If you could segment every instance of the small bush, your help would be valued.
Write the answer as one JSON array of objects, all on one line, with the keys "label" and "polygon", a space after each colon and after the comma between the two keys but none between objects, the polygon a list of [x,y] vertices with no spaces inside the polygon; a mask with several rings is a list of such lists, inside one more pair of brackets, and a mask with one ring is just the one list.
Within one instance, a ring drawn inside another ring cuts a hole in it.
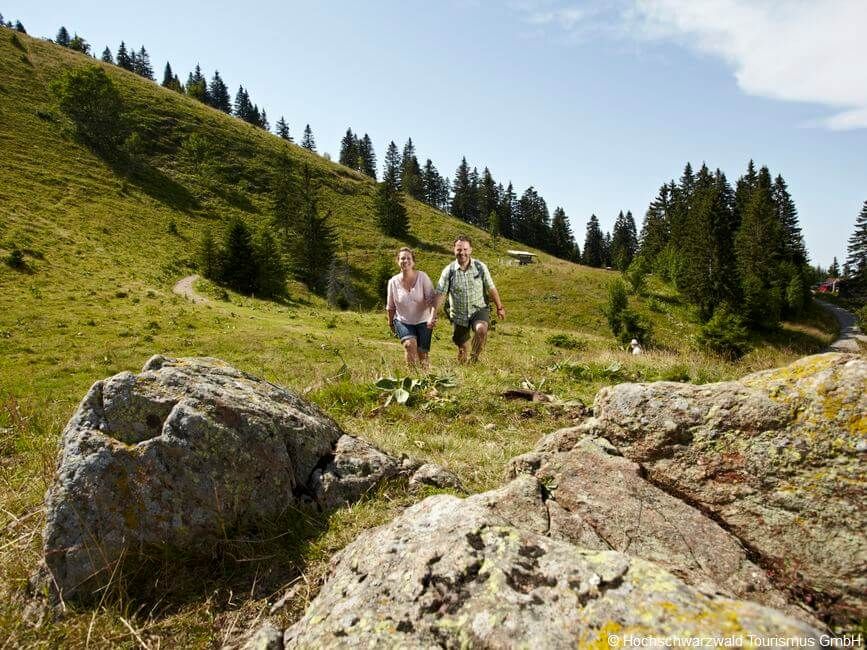
[{"label": "small bush", "polygon": [[750,347],[747,329],[741,317],[735,314],[725,307],[720,307],[714,313],[712,317],[701,329],[699,342],[712,351],[730,360],[734,360],[744,355]]},{"label": "small bush", "polygon": [[643,295],[646,277],[650,271],[650,265],[644,257],[638,256],[632,262],[624,273],[625,276],[631,287],[632,293],[639,295]]},{"label": "small bush", "polygon": [[867,304],[862,306],[855,312],[858,319],[860,328],[865,332],[867,332]]},{"label": "small bush", "polygon": [[618,277],[609,285],[608,292],[608,300],[606,305],[603,310],[606,319],[615,336],[619,335],[621,330],[621,314],[628,308],[628,301],[626,289],[624,282]]},{"label": "small bush", "polygon": [[171,219],[167,226],[167,232],[172,235],[176,236],[179,234],[178,230],[177,225],[174,219]]},{"label": "small bush", "polygon": [[621,312],[620,319],[620,331],[618,337],[621,343],[627,344],[633,339],[637,339],[643,347],[648,348],[651,343],[651,326],[649,321],[639,314],[630,309],[626,309]]},{"label": "small bush", "polygon": [[552,335],[547,338],[546,341],[549,345],[560,348],[572,350],[585,350],[587,346],[586,342],[569,335],[560,333]]},{"label": "small bush", "polygon": [[15,269],[23,269],[26,267],[26,263],[24,259],[24,255],[22,251],[16,247],[10,251],[6,258],[7,265]]}]

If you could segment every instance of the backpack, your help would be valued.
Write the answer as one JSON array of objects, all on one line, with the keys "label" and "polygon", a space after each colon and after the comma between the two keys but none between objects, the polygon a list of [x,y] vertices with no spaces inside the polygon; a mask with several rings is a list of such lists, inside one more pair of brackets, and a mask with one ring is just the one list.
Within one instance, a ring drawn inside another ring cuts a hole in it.
[{"label": "backpack", "polygon": [[[450,290],[455,271],[454,262],[449,267],[449,274],[448,283],[445,294],[445,298],[443,304],[443,308],[449,322],[453,322],[452,313],[450,302]],[[476,269],[477,274],[482,278],[483,286],[483,296],[485,307],[489,307],[488,291],[485,290],[486,283],[485,278],[484,271],[480,262],[474,259],[473,263]]]}]

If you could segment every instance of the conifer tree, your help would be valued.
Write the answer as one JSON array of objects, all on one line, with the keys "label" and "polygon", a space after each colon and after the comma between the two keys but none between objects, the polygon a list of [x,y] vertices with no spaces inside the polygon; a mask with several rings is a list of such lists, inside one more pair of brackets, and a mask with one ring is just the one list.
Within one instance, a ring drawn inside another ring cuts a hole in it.
[{"label": "conifer tree", "polygon": [[410,137],[404,147],[401,159],[400,178],[400,187],[407,195],[419,200],[423,200],[423,183],[421,175],[421,169],[415,153],[415,148]]},{"label": "conifer tree", "polygon": [[504,237],[514,239],[514,222],[516,210],[516,196],[511,180],[501,197],[498,209],[500,232]]},{"label": "conifer tree", "polygon": [[22,23],[21,24],[20,20],[16,20],[14,27],[15,31],[19,33],[27,34],[26,30]]},{"label": "conifer tree", "polygon": [[330,213],[323,216],[319,214],[315,190],[309,168],[306,164],[302,172],[301,193],[301,211],[293,240],[291,251],[292,271],[294,277],[304,283],[313,291],[320,293],[324,291],[329,267],[336,251],[337,236],[330,221]]},{"label": "conifer tree", "polygon": [[807,264],[807,254],[801,229],[799,224],[797,210],[788,190],[787,185],[782,176],[778,174],[774,181],[772,189],[772,196],[778,221],[782,230],[782,247],[781,254],[782,258],[790,262],[799,268]]},{"label": "conifer tree", "polygon": [[75,33],[73,37],[69,42],[68,48],[81,53],[89,56],[91,46],[84,38]]},{"label": "conifer tree", "polygon": [[135,56],[134,72],[140,76],[154,81],[154,76],[153,69],[150,62],[150,58],[144,46],[142,45],[136,57]]},{"label": "conifer tree", "polygon": [[114,64],[114,61],[112,53],[109,47],[107,45],[101,54],[101,60],[106,63]]},{"label": "conifer tree", "polygon": [[358,139],[353,133],[350,126],[341,141],[339,157],[338,162],[343,165],[355,169],[359,158],[358,143]]},{"label": "conifer tree", "polygon": [[856,287],[861,290],[867,290],[867,201],[865,201],[855,223],[854,231],[848,240],[846,265],[849,271],[846,276],[854,280]]},{"label": "conifer tree", "polygon": [[758,176],[752,158],[748,163],[746,173],[737,180],[735,192],[734,209],[735,223],[734,221],[735,231],[739,227],[745,213],[753,192],[756,188],[758,183]]},{"label": "conifer tree", "polygon": [[316,146],[312,130],[309,124],[307,124],[304,130],[301,145],[304,148],[310,150],[308,151],[316,152]]},{"label": "conifer tree", "polygon": [[478,204],[477,212],[479,216],[479,226],[486,229],[488,228],[488,216],[497,209],[500,199],[497,189],[497,185],[488,167],[484,167],[477,196]]},{"label": "conifer tree", "polygon": [[378,223],[384,233],[397,238],[405,238],[409,232],[409,224],[407,212],[403,202],[402,193],[399,185],[400,165],[400,154],[393,140],[387,149],[382,183],[377,187],[377,194],[376,207]]},{"label": "conifer tree", "polygon": [[285,156],[281,156],[275,168],[275,177],[273,189],[274,196],[272,207],[272,218],[271,222],[281,236],[285,246],[290,246],[294,225],[298,217],[299,207],[298,201],[294,190],[291,173],[291,160]]},{"label": "conifer tree", "polygon": [[163,80],[161,84],[164,87],[169,88],[172,83],[174,74],[170,64],[167,60],[164,70]]},{"label": "conifer tree", "polygon": [[442,179],[437,169],[430,158],[428,158],[422,170],[423,201],[427,204],[436,208],[440,209],[439,201],[440,189]]},{"label": "conifer tree", "polygon": [[611,267],[612,263],[611,254],[611,233],[606,231],[603,237],[602,248],[602,265],[607,268]]},{"label": "conifer tree", "polygon": [[294,142],[290,134],[288,125],[282,115],[275,126],[275,132],[278,136],[287,141]]},{"label": "conifer tree", "polygon": [[554,255],[562,259],[574,261],[575,247],[575,243],[574,238],[568,218],[562,207],[557,207],[554,211],[551,224],[551,233],[550,252]]},{"label": "conifer tree", "polygon": [[246,121],[250,121],[253,110],[253,106],[250,100],[249,95],[243,86],[239,86],[234,102],[234,107],[233,114],[240,119]]},{"label": "conifer tree", "polygon": [[586,226],[585,242],[583,248],[582,259],[583,265],[600,268],[603,264],[604,244],[603,237],[596,214],[592,214]]},{"label": "conifer tree", "polygon": [[70,38],[69,34],[65,26],[61,26],[55,38],[55,43],[61,46],[65,47],[69,47]]},{"label": "conifer tree", "polygon": [[611,249],[612,267],[622,272],[628,268],[632,261],[634,254],[629,230],[626,218],[621,209],[613,227]]},{"label": "conifer tree", "polygon": [[470,171],[465,157],[462,157],[462,161],[456,171],[452,189],[451,214],[456,217],[465,221],[469,221],[471,216],[471,204],[475,202],[472,193],[470,183]]},{"label": "conifer tree", "polygon": [[220,252],[215,243],[210,229],[209,228],[204,231],[196,256],[197,267],[202,276],[208,279],[218,281],[222,267],[222,263],[220,259]]},{"label": "conifer tree", "polygon": [[186,94],[203,103],[209,103],[209,99],[207,85],[205,78],[198,63],[197,63],[193,72],[188,75],[188,79],[186,85]]},{"label": "conifer tree", "polygon": [[828,277],[836,278],[840,277],[840,269],[838,261],[836,256],[835,256],[832,263],[827,272]]},{"label": "conifer tree", "polygon": [[220,280],[230,287],[244,294],[251,294],[255,291],[258,274],[258,270],[256,257],[251,234],[245,223],[241,220],[236,218],[230,224],[225,234],[221,257],[222,267],[220,275]]},{"label": "conifer tree", "polygon": [[216,70],[208,87],[208,103],[213,107],[227,114],[231,114],[232,110],[232,105],[228,89],[220,76],[219,72]]},{"label": "conifer tree", "polygon": [[468,206],[468,215],[467,219],[469,223],[476,225],[479,223],[478,201],[478,197],[480,181],[480,177],[477,168],[474,166],[469,175],[469,186],[468,195],[469,199]]},{"label": "conifer tree", "polygon": [[372,178],[376,181],[377,175],[376,166],[377,166],[373,143],[369,136],[366,132],[363,138],[359,141],[358,145],[360,164],[360,171]]},{"label": "conifer tree", "polygon": [[116,59],[117,66],[128,71],[132,71],[132,60],[128,53],[124,42],[122,41],[118,48]]},{"label": "conifer tree", "polygon": [[259,115],[258,126],[266,131],[270,131],[270,126],[264,106]]},{"label": "conifer tree", "polygon": [[255,253],[257,274],[256,279],[256,294],[267,297],[279,297],[285,292],[286,284],[286,270],[282,260],[280,252],[273,237],[267,229],[262,229],[255,243]]},{"label": "conifer tree", "polygon": [[661,186],[656,198],[651,203],[646,213],[640,237],[640,254],[648,260],[653,262],[670,241],[670,223],[669,219],[671,186],[667,184]]},{"label": "conifer tree", "polygon": [[543,199],[532,186],[525,191],[517,202],[516,221],[517,227],[513,233],[518,240],[530,245],[550,252],[550,217],[547,206]]}]

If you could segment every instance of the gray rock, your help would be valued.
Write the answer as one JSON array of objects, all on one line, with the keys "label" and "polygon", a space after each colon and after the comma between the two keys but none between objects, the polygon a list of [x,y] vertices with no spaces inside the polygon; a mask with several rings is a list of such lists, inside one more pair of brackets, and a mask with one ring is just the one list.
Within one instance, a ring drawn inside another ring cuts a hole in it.
[{"label": "gray rock", "polygon": [[283,650],[284,646],[283,641],[283,633],[271,621],[267,621],[251,632],[245,639],[240,646],[240,650]]},{"label": "gray rock", "polygon": [[620,385],[600,390],[594,404],[595,417],[559,438],[573,442],[585,434],[605,436],[628,458],[642,464],[652,482],[700,507],[711,515],[755,553],[762,565],[772,573],[777,584],[787,588],[844,627],[867,617],[867,459],[857,451],[867,438],[867,360],[859,356],[831,353],[804,358],[786,367],[751,375],[737,381],[701,386],[665,383]]},{"label": "gray rock", "polygon": [[34,579],[35,587],[46,588],[56,597],[83,595],[104,585],[116,563],[148,546],[168,546],[189,551],[204,550],[233,529],[279,517],[317,499],[319,507],[330,508],[355,499],[381,479],[393,475],[401,462],[346,434],[319,409],[290,392],[210,358],[170,359],[158,356],[148,361],[140,375],[124,372],[93,385],[64,430],[56,480],[46,495],[45,563]]},{"label": "gray rock", "polygon": [[495,495],[489,493],[462,500],[448,495],[436,495],[408,509],[389,524],[363,534],[334,557],[330,577],[301,620],[285,631],[285,648],[399,647],[404,648],[470,647],[503,648],[521,647],[570,648],[609,644],[610,636],[699,636],[725,638],[732,634],[808,638],[818,642],[819,632],[805,624],[759,605],[701,593],[652,563],[613,551],[584,550],[510,522],[496,508],[514,489],[518,501],[537,499],[535,510],[544,509],[541,496],[532,497],[531,477],[524,477]]},{"label": "gray rock", "polygon": [[464,489],[460,481],[456,475],[449,471],[434,463],[425,463],[418,468],[412,475],[409,480],[409,485],[411,489],[425,485],[441,488],[449,488],[462,491]]}]

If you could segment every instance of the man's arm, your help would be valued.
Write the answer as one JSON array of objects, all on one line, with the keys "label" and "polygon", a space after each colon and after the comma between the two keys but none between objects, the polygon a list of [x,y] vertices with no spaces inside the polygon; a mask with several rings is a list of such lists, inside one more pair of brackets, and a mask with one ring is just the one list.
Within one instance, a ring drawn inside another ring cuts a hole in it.
[{"label": "man's arm", "polygon": [[490,287],[489,294],[494,303],[496,307],[496,311],[497,315],[500,320],[506,320],[506,314],[504,306],[499,295],[498,290],[494,287]]}]

